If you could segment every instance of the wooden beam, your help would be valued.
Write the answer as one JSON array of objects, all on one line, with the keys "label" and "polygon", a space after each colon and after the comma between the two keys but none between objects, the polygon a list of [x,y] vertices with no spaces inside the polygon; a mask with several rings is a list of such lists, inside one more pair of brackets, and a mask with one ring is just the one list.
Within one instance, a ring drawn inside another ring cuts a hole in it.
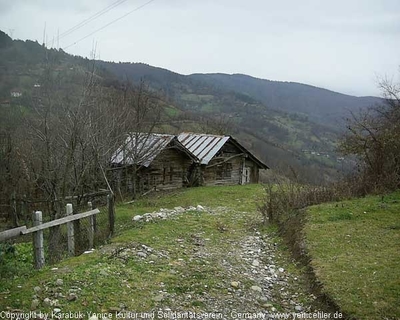
[{"label": "wooden beam", "polygon": [[12,238],[20,236],[23,232],[27,229],[26,226],[22,226],[22,227],[15,228],[0,232],[0,242],[3,241],[5,241]]},{"label": "wooden beam", "polygon": [[243,153],[239,153],[241,154],[237,154],[233,156],[226,158],[223,157],[213,158],[213,160],[216,159],[224,159],[224,160],[211,165],[206,165],[205,169],[206,168],[207,169],[220,165],[229,161],[237,157],[243,157],[246,155]]},{"label": "wooden beam", "polygon": [[44,223],[38,226],[35,226],[31,228],[24,230],[21,231],[21,234],[27,234],[52,227],[59,225],[65,224],[65,223],[80,219],[94,215],[99,213],[100,211],[97,209],[95,209],[90,211],[70,216],[64,217],[59,219]]}]

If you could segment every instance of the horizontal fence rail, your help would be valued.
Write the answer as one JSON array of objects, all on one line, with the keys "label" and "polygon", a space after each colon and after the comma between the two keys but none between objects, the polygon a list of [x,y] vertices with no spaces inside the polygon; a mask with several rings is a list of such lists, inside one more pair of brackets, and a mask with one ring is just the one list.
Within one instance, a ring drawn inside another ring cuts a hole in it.
[{"label": "horizontal fence rail", "polygon": [[37,226],[32,227],[28,229],[25,225],[17,228],[10,229],[2,232],[0,232],[0,241],[4,241],[23,235],[46,229],[52,227],[60,225],[87,217],[100,213],[99,209],[95,209],[87,212],[82,213],[64,217],[59,219],[44,223]]},{"label": "horizontal fence rail", "polygon": [[[71,257],[76,254],[82,249],[82,237],[81,222],[88,218],[86,237],[87,241],[85,247],[88,243],[89,249],[93,248],[95,237],[98,238],[98,227],[96,221],[96,215],[100,213],[100,209],[93,209],[92,202],[88,202],[89,211],[81,213],[74,214],[73,206],[70,203],[66,205],[66,216],[58,219],[43,223],[42,215],[42,211],[35,211],[33,215],[33,220],[34,226],[29,228],[23,226],[0,232],[0,242],[6,241],[23,235],[32,234],[33,242],[34,266],[38,269],[42,268],[45,264],[44,232],[46,229],[53,230],[66,223],[67,238],[66,238],[68,253]],[[115,214],[114,203],[114,198],[112,194],[107,195],[108,223],[108,237],[112,236],[114,229]],[[76,251],[75,247],[76,240],[79,247]]]},{"label": "horizontal fence rail", "polygon": [[59,219],[44,223],[41,224],[28,229],[21,231],[21,234],[27,234],[35,232],[41,230],[60,225],[77,220],[84,218],[100,213],[100,210],[96,209],[90,211],[82,213],[64,217]]},{"label": "horizontal fence rail", "polygon": [[0,232],[0,242],[5,241],[10,239],[15,238],[23,234],[23,232],[27,230],[26,226],[21,226],[23,227],[19,227]]}]

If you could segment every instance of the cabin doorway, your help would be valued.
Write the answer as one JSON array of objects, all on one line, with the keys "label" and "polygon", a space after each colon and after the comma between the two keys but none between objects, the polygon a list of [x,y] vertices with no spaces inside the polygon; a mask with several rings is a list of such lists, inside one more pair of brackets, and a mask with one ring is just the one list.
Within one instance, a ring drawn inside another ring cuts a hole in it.
[{"label": "cabin doorway", "polygon": [[246,184],[249,184],[250,183],[250,179],[251,169],[250,167],[243,167],[242,174],[242,178],[241,183],[242,185]]}]

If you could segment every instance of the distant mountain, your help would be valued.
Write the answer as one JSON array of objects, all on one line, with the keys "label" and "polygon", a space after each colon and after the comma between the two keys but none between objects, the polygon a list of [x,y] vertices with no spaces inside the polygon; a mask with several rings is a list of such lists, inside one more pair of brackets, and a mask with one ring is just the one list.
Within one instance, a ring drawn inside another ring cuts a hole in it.
[{"label": "distant mountain", "polygon": [[304,84],[292,82],[284,82],[267,80],[255,78],[247,75],[239,74],[227,75],[229,74],[193,74],[188,77],[210,83],[219,88],[228,89],[248,95],[262,102],[270,108],[283,111],[302,114],[307,116],[312,121],[322,124],[336,127],[342,125],[344,117],[348,116],[350,111],[357,112],[358,110],[381,102],[381,99],[376,97],[357,97],[343,94],[320,88]]},{"label": "distant mountain", "polygon": [[343,119],[349,116],[351,112],[356,112],[361,109],[383,102],[379,97],[358,97],[343,94],[301,83],[274,81],[255,78],[247,75],[237,74],[230,75],[221,73],[209,74],[194,74],[186,76],[164,69],[140,63],[120,63],[98,62],[121,79],[129,79],[136,81],[143,79],[151,83],[157,88],[161,88],[171,95],[176,95],[176,91],[188,86],[194,87],[197,92],[202,89],[208,92],[213,91],[235,92],[250,97],[271,109],[302,115],[314,122],[334,128],[338,128],[344,123]]}]

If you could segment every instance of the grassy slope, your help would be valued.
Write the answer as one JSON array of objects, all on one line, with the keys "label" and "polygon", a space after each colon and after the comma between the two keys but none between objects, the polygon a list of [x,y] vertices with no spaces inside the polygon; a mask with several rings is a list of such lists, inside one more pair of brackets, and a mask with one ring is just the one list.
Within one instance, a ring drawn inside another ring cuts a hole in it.
[{"label": "grassy slope", "polygon": [[[263,196],[263,188],[260,185],[196,188],[182,190],[141,200],[131,205],[124,205],[117,208],[117,233],[110,243],[91,254],[86,254],[65,260],[56,266],[58,270],[52,270],[49,266],[37,272],[29,268],[31,262],[28,249],[24,247],[16,256],[21,260],[13,266],[14,276],[0,282],[0,311],[7,308],[30,309],[35,285],[43,290],[37,294],[40,301],[39,310],[50,311],[55,306],[47,306],[44,302],[44,298],[58,299],[60,308],[65,312],[82,310],[99,312],[120,309],[122,304],[129,310],[146,311],[161,305],[171,307],[179,300],[183,309],[196,311],[204,307],[202,298],[205,291],[207,295],[222,301],[229,296],[230,281],[237,280],[248,290],[253,284],[246,275],[238,274],[228,276],[221,266],[222,261],[233,259],[225,253],[235,251],[235,245],[245,236],[253,234],[256,226],[260,225],[261,218],[256,209]],[[198,204],[210,207],[223,206],[227,208],[216,214],[200,213],[195,211],[166,220],[161,220],[151,223],[135,223],[131,220],[134,215],[152,212],[161,208],[185,207]],[[157,254],[151,259],[140,259],[136,255],[123,257],[130,250],[143,244],[149,246],[157,253],[162,253],[169,257],[161,257]],[[294,274],[299,272],[289,261],[288,254],[282,264]],[[78,297],[77,301],[66,301],[71,288],[77,292]],[[204,240],[204,247],[197,247],[196,242],[197,236]],[[161,291],[167,292],[168,297],[156,302]],[[205,250],[212,255],[200,256],[201,250]],[[56,279],[63,279],[63,285],[56,286]],[[240,260],[231,263],[244,263]],[[174,297],[175,302],[167,299]],[[280,305],[273,303],[279,310]],[[56,297],[60,293],[65,297]],[[190,294],[191,299],[185,298]]]},{"label": "grassy slope", "polygon": [[370,196],[366,198],[316,206],[309,209],[309,220],[305,228],[307,245],[317,277],[323,283],[324,289],[341,307],[343,311],[360,319],[399,319],[400,315],[400,191],[382,198],[377,196]]}]

